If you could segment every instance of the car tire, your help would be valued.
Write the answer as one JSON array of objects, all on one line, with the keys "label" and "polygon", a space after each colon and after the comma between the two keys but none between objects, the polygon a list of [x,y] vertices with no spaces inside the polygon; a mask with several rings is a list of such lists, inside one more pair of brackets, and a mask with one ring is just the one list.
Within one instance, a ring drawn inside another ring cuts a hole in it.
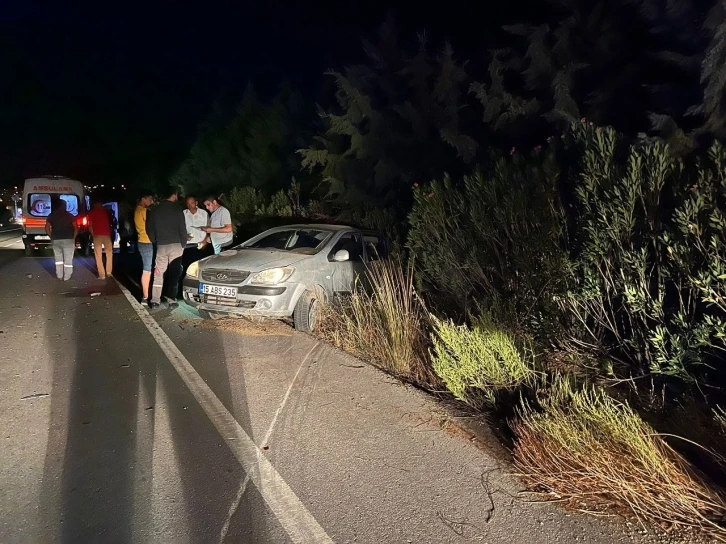
[{"label": "car tire", "polygon": [[209,310],[198,310],[199,315],[204,319],[211,320],[216,320],[223,319],[225,316],[222,314],[217,313],[208,311]]},{"label": "car tire", "polygon": [[318,305],[320,298],[319,293],[311,291],[305,291],[300,297],[295,307],[293,314],[293,323],[295,329],[304,332],[311,333],[314,331],[318,321]]}]

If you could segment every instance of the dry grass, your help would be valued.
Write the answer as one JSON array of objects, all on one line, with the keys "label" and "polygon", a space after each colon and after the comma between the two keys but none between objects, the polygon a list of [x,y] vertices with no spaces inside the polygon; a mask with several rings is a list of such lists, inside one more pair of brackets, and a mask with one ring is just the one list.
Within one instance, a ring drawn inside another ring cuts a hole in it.
[{"label": "dry grass", "polygon": [[375,261],[368,269],[368,278],[371,284],[370,292],[357,291],[343,307],[328,307],[323,310],[319,334],[331,343],[400,377],[421,385],[431,384],[436,380],[426,359],[429,343],[426,313],[414,287],[414,275],[412,266],[404,267],[397,261]]},{"label": "dry grass", "polygon": [[721,428],[722,432],[726,433],[726,411],[722,408],[720,406],[716,406],[714,410],[714,418],[717,423]]},{"label": "dry grass", "polygon": [[284,323],[276,320],[267,320],[255,322],[245,318],[227,318],[216,320],[205,320],[201,322],[201,326],[205,328],[228,331],[240,334],[244,336],[291,336],[293,333],[292,329]]},{"label": "dry grass", "polygon": [[552,397],[542,401],[544,411],[536,411],[524,402],[518,418],[511,425],[516,436],[515,449],[515,464],[529,488],[542,493],[548,498],[565,501],[574,508],[589,512],[613,511],[637,517],[641,522],[672,526],[695,527],[719,539],[726,539],[726,528],[720,524],[726,514],[726,502],[695,474],[691,466],[627,405],[617,401],[598,388],[590,387],[578,390],[562,380],[555,380]]}]

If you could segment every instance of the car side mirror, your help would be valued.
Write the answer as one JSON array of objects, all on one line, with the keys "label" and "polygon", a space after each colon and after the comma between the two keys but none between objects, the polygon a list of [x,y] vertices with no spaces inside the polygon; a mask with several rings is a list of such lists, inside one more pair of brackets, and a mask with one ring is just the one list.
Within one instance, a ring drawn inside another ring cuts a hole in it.
[{"label": "car side mirror", "polygon": [[350,256],[348,251],[344,249],[341,249],[334,254],[333,259],[334,262],[345,262],[350,260]]}]

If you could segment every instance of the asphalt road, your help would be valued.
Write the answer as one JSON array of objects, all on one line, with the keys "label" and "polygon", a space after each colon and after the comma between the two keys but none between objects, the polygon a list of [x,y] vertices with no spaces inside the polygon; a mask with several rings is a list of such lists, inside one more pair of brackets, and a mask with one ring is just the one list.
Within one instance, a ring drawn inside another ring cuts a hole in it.
[{"label": "asphalt road", "polygon": [[[77,258],[73,278],[66,283],[55,279],[51,254],[25,258],[18,238],[0,242],[0,441],[0,543],[206,543],[363,542],[367,543],[526,542],[647,542],[655,537],[642,536],[638,527],[564,512],[555,505],[533,504],[516,496],[521,487],[501,463],[461,435],[444,430],[440,424],[447,414],[429,397],[282,324],[252,326],[243,321],[203,322],[186,306],[149,315],[116,280],[95,280],[93,259]],[[124,268],[133,270],[133,256],[118,257]]]}]

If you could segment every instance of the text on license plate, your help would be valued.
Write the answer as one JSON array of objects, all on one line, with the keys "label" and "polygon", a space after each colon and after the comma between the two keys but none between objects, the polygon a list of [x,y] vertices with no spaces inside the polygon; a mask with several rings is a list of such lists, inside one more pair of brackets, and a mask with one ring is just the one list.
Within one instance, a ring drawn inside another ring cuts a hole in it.
[{"label": "text on license plate", "polygon": [[38,235],[34,238],[37,240],[50,240],[50,237],[46,235]]},{"label": "text on license plate", "polygon": [[237,287],[230,287],[213,285],[205,284],[200,284],[200,292],[203,294],[212,295],[221,297],[232,298],[236,298],[237,294]]}]

